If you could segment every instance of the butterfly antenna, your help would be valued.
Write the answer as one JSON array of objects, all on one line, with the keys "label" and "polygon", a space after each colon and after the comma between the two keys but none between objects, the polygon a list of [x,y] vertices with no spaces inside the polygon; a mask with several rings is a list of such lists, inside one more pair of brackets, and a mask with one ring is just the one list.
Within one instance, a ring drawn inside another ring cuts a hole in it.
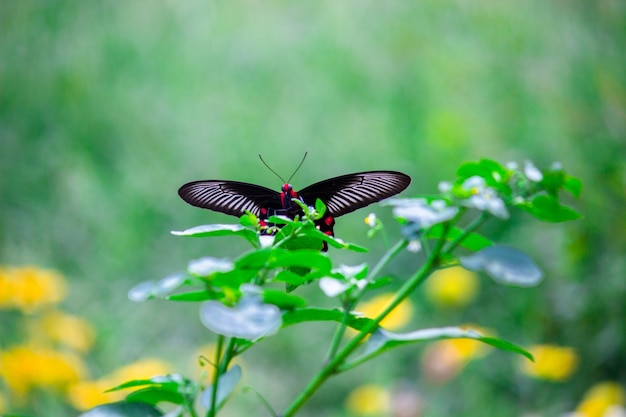
[{"label": "butterfly antenna", "polygon": [[283,178],[270,167],[263,159],[260,153],[259,156],[259,157],[263,164],[273,173],[284,183],[286,183]]},{"label": "butterfly antenna", "polygon": [[288,183],[290,183],[291,180],[300,168],[304,162],[308,153],[309,152],[305,152],[305,153],[300,163],[293,173],[289,178],[287,182]]}]

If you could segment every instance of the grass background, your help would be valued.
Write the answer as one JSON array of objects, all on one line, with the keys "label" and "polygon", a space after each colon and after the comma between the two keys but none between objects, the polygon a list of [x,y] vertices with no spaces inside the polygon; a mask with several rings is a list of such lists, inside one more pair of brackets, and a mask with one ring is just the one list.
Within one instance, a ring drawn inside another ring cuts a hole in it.
[{"label": "grass background", "polygon": [[[408,173],[414,180],[406,195],[435,192],[438,181],[451,178],[460,162],[485,157],[502,161],[530,159],[543,168],[556,160],[586,185],[578,207],[586,218],[572,225],[538,225],[523,214],[510,224],[492,223],[488,231],[498,240],[511,243],[529,252],[546,271],[547,279],[539,288],[524,290],[497,287],[485,279],[479,301],[464,312],[438,312],[417,294],[418,312],[413,327],[474,322],[496,329],[501,336],[523,343],[558,343],[576,348],[583,358],[578,372],[568,383],[550,384],[522,378],[509,354],[496,353],[470,366],[461,377],[441,388],[420,387],[429,402],[428,416],[463,415],[517,416],[534,410],[550,417],[574,408],[585,388],[605,378],[626,382],[625,334],[626,136],[625,4],[620,1],[478,1],[369,2],[264,2],[139,2],[1,1],[0,6],[0,262],[10,265],[33,264],[60,269],[71,283],[66,308],[96,324],[99,335],[91,364],[95,375],[143,356],[159,356],[178,364],[189,360],[194,348],[212,338],[198,322],[196,306],[160,303],[134,304],[126,300],[126,290],[142,280],[159,278],[183,267],[189,259],[201,256],[234,256],[246,247],[239,242],[184,240],[167,232],[200,224],[233,220],[188,206],[175,195],[179,185],[194,179],[233,179],[278,188],[281,182],[259,163],[258,152],[283,176],[289,176],[306,150],[309,158],[293,180],[296,189],[332,176],[363,170],[392,169]],[[246,382],[262,387],[280,410],[304,384],[323,352],[330,328],[290,330],[263,343],[247,361],[250,366]],[[419,375],[417,352],[407,350],[335,380],[315,398],[303,415],[343,416],[342,401],[350,387],[363,380],[390,385]],[[342,238],[366,245],[362,211],[339,220],[336,232]],[[253,398],[239,395],[225,415],[261,414]],[[407,256],[392,268],[399,277],[408,272],[416,261]],[[340,262],[360,262],[364,259],[337,253]],[[383,247],[374,243],[371,263]],[[376,209],[384,218],[390,218],[386,210]]]}]

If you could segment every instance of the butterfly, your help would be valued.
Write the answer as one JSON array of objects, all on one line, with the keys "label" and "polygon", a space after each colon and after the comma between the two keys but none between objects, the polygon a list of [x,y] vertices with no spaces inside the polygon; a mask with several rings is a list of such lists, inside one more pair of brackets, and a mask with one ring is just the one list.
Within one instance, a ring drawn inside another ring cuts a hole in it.
[{"label": "butterfly", "polygon": [[316,227],[325,234],[334,236],[335,218],[346,214],[402,192],[409,186],[411,179],[408,175],[395,171],[368,171],[344,175],[324,180],[308,186],[297,192],[287,180],[279,192],[262,186],[243,182],[226,180],[203,180],[186,183],[178,191],[179,196],[190,205],[239,217],[249,211],[258,217],[261,226],[269,226],[267,219],[271,216],[281,215],[292,219],[303,214],[302,209],[292,199],[296,199],[310,206],[314,206],[318,198],[325,204],[327,209],[323,217],[315,221]]}]

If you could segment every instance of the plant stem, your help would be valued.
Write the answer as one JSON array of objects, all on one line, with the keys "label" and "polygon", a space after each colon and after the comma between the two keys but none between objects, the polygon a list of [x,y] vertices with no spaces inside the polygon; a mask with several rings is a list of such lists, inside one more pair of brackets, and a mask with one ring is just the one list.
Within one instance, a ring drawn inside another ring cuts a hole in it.
[{"label": "plant stem", "polygon": [[[309,383],[290,405],[282,416],[285,417],[291,417],[308,401],[325,381],[331,376],[339,372],[341,366],[347,358],[393,309],[409,295],[429,276],[433,269],[437,266],[442,249],[445,242],[445,238],[450,224],[448,223],[441,238],[437,242],[433,250],[424,263],[408,281],[402,286],[389,306],[372,321],[365,325],[363,329],[339,351]],[[409,242],[404,241],[406,245]]]},{"label": "plant stem", "polygon": [[216,402],[219,379],[221,375],[221,365],[223,346],[225,337],[222,335],[218,335],[216,348],[215,352],[214,365],[215,366],[212,381],[211,405],[207,413],[207,417],[215,417],[217,409]]},{"label": "plant stem", "polygon": [[216,360],[218,360],[213,378],[211,397],[211,406],[207,413],[207,417],[215,417],[219,408],[219,404],[217,404],[217,398],[219,379],[227,370],[230,363],[233,358],[237,341],[234,337],[229,338],[228,343],[225,349],[223,347],[225,337],[220,335],[218,338],[218,343],[216,355]]},{"label": "plant stem", "polygon": [[408,246],[409,242],[405,239],[402,239],[395,244],[392,248],[388,250],[369,273],[367,279],[368,283],[372,282],[384,267],[404,249]]},{"label": "plant stem", "polygon": [[464,229],[463,233],[456,238],[451,241],[443,248],[442,252],[446,254],[452,252],[459,244],[479,227],[489,216],[488,212],[483,211],[477,218]]},{"label": "plant stem", "polygon": [[328,363],[333,357],[336,353],[338,349],[344,334],[345,334],[347,320],[351,310],[355,304],[354,300],[349,300],[344,303],[344,313],[342,319],[342,321],[335,331],[331,342],[325,363]]},{"label": "plant stem", "polygon": [[[346,322],[352,310],[363,294],[366,287],[357,292],[354,297],[353,297],[344,304],[344,315],[341,323],[337,328],[333,336],[329,349],[326,362],[330,361],[336,354],[346,329]],[[408,241],[403,239],[397,242],[394,247],[388,250],[369,273],[366,279],[368,283],[372,282],[378,275],[382,269],[408,245]]]}]

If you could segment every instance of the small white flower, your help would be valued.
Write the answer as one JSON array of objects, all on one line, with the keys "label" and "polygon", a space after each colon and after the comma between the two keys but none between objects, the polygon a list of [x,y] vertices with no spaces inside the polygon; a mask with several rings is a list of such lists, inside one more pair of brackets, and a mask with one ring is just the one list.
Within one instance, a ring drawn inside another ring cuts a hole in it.
[{"label": "small white flower", "polygon": [[326,296],[330,297],[334,297],[347,291],[348,289],[353,288],[363,289],[367,285],[367,281],[363,279],[350,278],[348,282],[343,282],[337,279],[328,277],[324,277],[319,280],[319,285],[320,289],[324,292]]},{"label": "small white flower", "polygon": [[207,276],[213,273],[218,272],[227,272],[232,270],[234,266],[232,262],[224,258],[220,259],[211,257],[205,257],[190,261],[188,265],[188,271],[194,275],[203,276]]},{"label": "small white flower", "polygon": [[561,162],[556,161],[554,162],[553,162],[550,168],[553,171],[559,171],[563,170],[563,166],[562,166]]},{"label": "small white flower", "polygon": [[411,240],[408,245],[407,248],[408,251],[414,253],[418,253],[421,249],[422,246],[420,241],[418,240]]},{"label": "small white flower", "polygon": [[499,198],[495,190],[488,187],[481,189],[476,191],[478,192],[462,202],[463,205],[467,207],[475,208],[482,211],[487,211],[497,217],[508,219],[509,213],[503,200]]},{"label": "small white flower", "polygon": [[530,180],[535,182],[539,182],[543,179],[543,175],[539,169],[535,167],[531,161],[525,161],[524,168],[524,173],[526,177]]},{"label": "small white flower", "polygon": [[507,162],[505,166],[506,166],[507,169],[512,170],[517,170],[519,167],[517,162],[511,161],[509,162]]},{"label": "small white flower", "polygon": [[352,288],[363,289],[367,284],[367,280],[363,278],[356,278],[357,275],[365,273],[367,266],[366,264],[354,265],[356,266],[341,265],[337,268],[333,269],[332,272],[340,274],[347,279],[344,281],[334,278],[328,277],[324,277],[319,280],[320,289],[329,297],[333,297],[343,293]]},{"label": "small white flower", "polygon": [[324,277],[319,280],[319,286],[326,296],[330,297],[334,297],[346,291],[350,286],[350,284],[340,281],[340,280],[328,277]]},{"label": "small white flower", "polygon": [[262,248],[264,248],[271,247],[273,244],[275,236],[273,235],[262,235],[258,237]]},{"label": "small white flower", "polygon": [[434,209],[439,211],[443,211],[447,206],[447,202],[444,200],[433,200],[432,202],[431,200],[430,206]]},{"label": "small white flower", "polygon": [[452,183],[448,181],[440,181],[438,185],[438,190],[442,193],[446,193],[451,191],[453,187]]},{"label": "small white flower", "polygon": [[395,205],[393,213],[396,217],[405,219],[409,222],[416,224],[421,229],[428,228],[436,224],[449,220],[455,216],[458,211],[458,207],[448,207],[442,199],[433,204],[429,205],[427,201],[423,199],[409,199],[403,200],[398,199],[386,204]]},{"label": "small white flower", "polygon": [[365,223],[371,227],[375,227],[377,218],[375,213],[370,213],[365,219]]},{"label": "small white flower", "polygon": [[337,268],[333,269],[332,272],[338,273],[342,275],[347,278],[353,278],[363,271],[368,266],[364,263],[357,265],[353,266],[345,265],[341,265]]},{"label": "small white flower", "polygon": [[477,192],[483,189],[486,185],[485,179],[479,176],[473,176],[469,178],[468,178],[463,182],[462,187],[464,189],[468,191]]}]

